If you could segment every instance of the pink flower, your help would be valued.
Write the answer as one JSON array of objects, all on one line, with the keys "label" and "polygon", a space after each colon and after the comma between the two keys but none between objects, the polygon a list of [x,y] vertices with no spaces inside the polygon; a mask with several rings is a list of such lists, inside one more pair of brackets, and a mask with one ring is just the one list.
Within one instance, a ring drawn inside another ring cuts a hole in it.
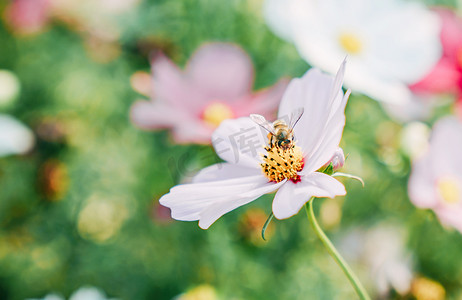
[{"label": "pink flower", "polygon": [[412,202],[417,206],[423,208],[429,208],[435,211],[440,220],[443,224],[453,226],[462,233],[462,157],[461,153],[462,145],[462,122],[455,118],[451,117],[447,117],[437,122],[434,127],[428,152],[422,157],[414,163],[409,182],[409,195]]},{"label": "pink flower", "polygon": [[181,143],[209,143],[213,130],[224,120],[243,116],[247,116],[251,113],[258,113],[271,118],[278,105],[287,84],[287,80],[281,80],[272,87],[253,93],[252,88],[254,77],[254,70],[250,59],[242,49],[232,44],[218,43],[211,43],[203,46],[192,55],[184,71],[180,70],[174,63],[162,54],[157,55],[152,62],[153,86],[153,96],[151,101],[136,101],[131,110],[131,119],[139,128],[150,129],[171,128],[175,141]]},{"label": "pink flower", "polygon": [[442,27],[440,37],[443,49],[443,53],[441,59],[435,66],[432,71],[421,80],[410,86],[412,90],[417,93],[435,94],[446,93],[454,94],[458,96],[462,95],[462,21],[455,13],[450,10],[444,9],[437,9],[436,11],[441,19]]},{"label": "pink flower", "polygon": [[5,10],[5,19],[12,30],[20,34],[32,34],[42,31],[49,21],[50,15],[50,4],[48,0],[14,0],[9,4]]}]

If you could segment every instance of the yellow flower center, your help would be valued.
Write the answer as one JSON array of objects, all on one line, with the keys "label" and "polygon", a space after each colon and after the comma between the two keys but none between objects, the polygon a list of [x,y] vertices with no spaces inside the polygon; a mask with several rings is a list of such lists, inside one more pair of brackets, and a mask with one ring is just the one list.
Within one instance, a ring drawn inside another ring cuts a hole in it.
[{"label": "yellow flower center", "polygon": [[268,152],[263,157],[263,162],[261,165],[263,172],[268,179],[273,182],[279,182],[285,179],[291,180],[295,183],[300,181],[300,175],[297,173],[303,169],[304,163],[301,148],[294,144],[287,148],[279,147],[275,145],[264,149]]},{"label": "yellow flower center", "polygon": [[455,178],[451,177],[444,177],[440,179],[439,179],[437,183],[437,188],[440,195],[445,203],[450,204],[454,204],[459,202],[461,197],[461,193],[458,182]]},{"label": "yellow flower center", "polygon": [[342,48],[347,52],[351,54],[356,54],[360,53],[363,47],[362,43],[358,36],[351,33],[343,33],[339,35],[339,42]]},{"label": "yellow flower center", "polygon": [[218,299],[215,289],[211,286],[207,284],[202,284],[188,291],[177,299],[182,300],[213,300]]},{"label": "yellow flower center", "polygon": [[416,300],[445,300],[446,292],[444,288],[440,283],[426,278],[421,277],[414,279],[412,285],[411,292],[414,296]]},{"label": "yellow flower center", "polygon": [[233,118],[234,116],[232,109],[227,105],[223,103],[219,102],[214,102],[210,104],[204,109],[204,110],[202,114],[202,119],[210,125],[214,127],[218,127],[223,120]]}]

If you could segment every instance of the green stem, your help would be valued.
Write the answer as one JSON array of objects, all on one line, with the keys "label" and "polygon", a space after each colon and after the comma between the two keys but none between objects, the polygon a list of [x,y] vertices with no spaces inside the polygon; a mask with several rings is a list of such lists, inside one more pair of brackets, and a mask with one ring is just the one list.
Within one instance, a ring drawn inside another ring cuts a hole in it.
[{"label": "green stem", "polygon": [[313,206],[314,198],[307,202],[305,206],[308,218],[314,230],[321,241],[324,245],[326,249],[331,256],[340,267],[349,280],[361,300],[371,300],[367,292],[351,269],[346,262],[341,256],[338,252],[334,246],[325,234],[319,225],[317,221],[313,210]]}]

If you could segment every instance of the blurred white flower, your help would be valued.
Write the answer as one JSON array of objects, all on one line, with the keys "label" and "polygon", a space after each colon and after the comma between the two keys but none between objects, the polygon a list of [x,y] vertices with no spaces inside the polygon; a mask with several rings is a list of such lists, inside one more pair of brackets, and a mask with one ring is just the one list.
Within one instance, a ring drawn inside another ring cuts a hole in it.
[{"label": "blurred white flower", "polygon": [[276,34],[294,43],[300,54],[309,64],[328,72],[334,72],[339,62],[348,54],[349,68],[345,78],[345,86],[365,94],[377,100],[400,104],[410,101],[412,94],[408,85],[416,82],[429,72],[441,57],[441,46],[439,41],[440,23],[435,13],[428,10],[421,4],[407,1],[390,0],[266,0],[265,15],[267,22]]},{"label": "blurred white flower", "polygon": [[[73,293],[69,298],[69,300],[118,300],[115,298],[107,298],[106,294],[101,290],[95,287],[89,286],[83,286]],[[35,299],[25,299],[28,300],[65,300],[65,298],[59,295],[54,293],[50,293],[43,297],[45,298]]]},{"label": "blurred white flower", "polygon": [[415,121],[419,121],[428,120],[432,114],[435,107],[441,103],[441,99],[437,97],[433,96],[413,93],[407,102],[400,103],[382,102],[382,105],[387,113],[391,117],[395,120],[401,123],[406,123]]},{"label": "blurred white flower", "polygon": [[[70,296],[69,300],[108,300],[108,299],[103,291],[97,288],[89,286],[85,286],[80,288]],[[113,299],[111,300],[115,300],[117,299]]]},{"label": "blurred white flower", "polygon": [[12,117],[4,114],[0,114],[0,156],[4,156],[14,154],[23,154],[28,152],[33,147],[35,143],[35,139],[32,131],[20,122]]},{"label": "blurred white flower", "polygon": [[18,96],[20,88],[20,84],[18,79],[15,74],[7,70],[0,70],[0,106],[4,106],[10,103]]},{"label": "blurred white flower", "polygon": [[63,297],[57,294],[51,293],[52,294],[48,294],[42,298],[39,299],[35,298],[33,299],[31,298],[25,300],[66,300]]},{"label": "blurred white flower", "polygon": [[406,154],[412,159],[416,159],[422,156],[427,150],[429,145],[428,141],[430,134],[430,129],[425,123],[419,122],[412,122],[405,125],[402,131],[401,136],[401,147]]},{"label": "blurred white flower", "polygon": [[111,197],[108,201],[104,196],[97,194],[93,194],[86,200],[82,206],[82,208],[78,215],[77,229],[79,234],[84,238],[96,242],[103,243],[116,235],[120,230],[127,218],[129,214],[127,207],[123,204],[123,200],[116,199],[115,197]]},{"label": "blurred white flower", "polygon": [[341,252],[349,259],[365,265],[378,293],[382,297],[386,297],[392,288],[401,295],[407,294],[410,290],[413,277],[411,254],[406,250],[404,240],[406,235],[404,229],[394,225],[386,224],[376,226],[369,230],[357,229],[352,230],[344,236],[340,243]]},{"label": "blurred white flower", "polygon": [[411,265],[411,256],[406,252],[404,244],[404,232],[397,227],[389,226],[379,226],[367,232],[364,248],[366,261],[369,265],[376,282],[378,291],[380,295],[385,295],[392,288],[402,295],[407,294],[410,289],[413,276]]}]

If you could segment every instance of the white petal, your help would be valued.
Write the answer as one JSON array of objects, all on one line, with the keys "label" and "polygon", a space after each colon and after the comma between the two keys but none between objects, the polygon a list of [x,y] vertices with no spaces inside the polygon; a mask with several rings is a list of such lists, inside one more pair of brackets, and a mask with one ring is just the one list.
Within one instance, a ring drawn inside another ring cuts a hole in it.
[{"label": "white petal", "polygon": [[201,170],[193,179],[193,183],[210,182],[243,177],[254,176],[262,174],[261,170],[253,168],[249,168],[244,166],[234,164],[226,163],[220,163],[218,164],[212,165]]},{"label": "white petal", "polygon": [[[195,181],[204,180],[214,173],[219,180],[180,185],[172,188],[169,193],[163,196],[159,201],[162,205],[170,208],[174,219],[187,221],[200,220],[199,226],[202,228],[207,228],[216,220],[224,214],[240,206],[250,202],[256,199],[262,195],[276,190],[283,182],[276,184],[268,181],[268,179],[261,174],[253,176],[238,176],[237,169],[228,164],[222,169],[217,169],[218,165],[207,168],[196,177]],[[224,174],[229,170],[230,174]]]},{"label": "white petal", "polygon": [[370,97],[375,100],[389,103],[397,105],[407,105],[408,102],[412,100],[413,94],[406,84],[394,79],[382,79],[372,75],[370,71],[365,71],[357,66],[350,66],[348,74],[349,74],[345,80],[345,86],[362,93]]},{"label": "white petal", "polygon": [[343,64],[335,81],[333,77],[323,73],[317,69],[310,69],[302,78],[292,80],[284,95],[279,108],[279,118],[287,118],[293,110],[302,107],[304,108],[304,113],[295,127],[294,130],[297,143],[302,149],[305,154],[312,154],[321,141],[322,137],[325,133],[325,128],[335,112],[339,109],[339,105],[342,104],[343,92],[340,84],[344,68]]},{"label": "white petal", "polygon": [[267,143],[268,140],[266,131],[262,128],[261,128],[248,117],[242,117],[244,118],[232,119],[223,121],[215,131],[212,136],[212,140],[216,153],[224,160],[230,163],[237,164],[248,167],[260,169],[261,156],[260,153],[264,153],[264,147]]},{"label": "white petal", "polygon": [[270,193],[274,191],[284,184],[284,182],[275,183],[271,182],[266,182],[266,183],[255,189],[242,194],[238,197],[233,199],[229,199],[226,201],[216,203],[210,206],[206,209],[200,213],[199,226],[203,229],[207,229],[212,224],[219,218],[226,213],[250,202],[258,198],[263,194]]},{"label": "white petal", "polygon": [[345,117],[344,110],[349,94],[349,90],[343,98],[343,100],[335,113],[329,120],[324,129],[320,133],[317,145],[311,149],[309,153],[306,155],[305,160],[306,160],[304,169],[302,171],[303,174],[307,174],[317,170],[322,166],[328,162],[335,152],[339,145],[342,135],[345,122]]},{"label": "white petal", "polygon": [[345,58],[341,64],[337,72],[335,77],[331,88],[331,92],[329,100],[329,105],[331,105],[331,112],[335,112],[338,108],[342,101],[343,97],[342,87],[345,73],[347,58]]},{"label": "white petal", "polygon": [[[395,3],[389,13],[382,13],[379,20],[371,24],[370,30],[376,35],[374,39],[370,44],[371,48],[369,52],[373,54],[367,61],[368,67],[376,72],[381,78],[395,78],[406,83],[412,83],[417,81],[430,71],[441,56],[441,44],[439,36],[441,29],[440,21],[436,13],[426,8],[423,4],[412,1],[403,5],[402,1],[394,1]],[[394,42],[392,46],[388,44]],[[408,58],[413,56],[413,60]]]},{"label": "white petal", "polygon": [[70,296],[69,300],[107,300],[106,295],[102,291],[97,288],[90,286],[85,286],[80,288]]},{"label": "white petal", "polygon": [[431,156],[433,169],[437,174],[439,176],[449,174],[457,174],[462,177],[462,156],[461,152],[462,146],[462,122],[454,117],[447,117],[441,119],[434,125],[430,143],[431,143]]},{"label": "white petal", "polygon": [[302,182],[295,183],[288,181],[279,189],[274,198],[272,207],[274,215],[277,219],[283,219],[288,218],[298,213],[298,212],[307,201],[312,197],[328,197],[332,198],[339,195],[345,195],[346,193],[345,189],[342,183],[341,183],[332,177],[322,173],[315,172],[306,176],[302,176]]},{"label": "white petal", "polygon": [[268,182],[261,180],[263,176],[246,177],[202,183],[185,184],[176,186],[171,189],[169,193],[161,197],[159,201],[163,206],[169,207],[172,211],[172,217],[176,219],[185,221],[198,220],[200,212],[212,204],[222,201],[230,195],[235,196],[241,192],[245,192],[259,186],[259,185]]},{"label": "white petal", "polygon": [[25,126],[20,122],[12,117],[7,115],[0,115],[0,156],[3,156],[13,154],[22,154],[28,152],[33,146],[35,142],[35,139],[32,131]]},{"label": "white petal", "polygon": [[312,11],[313,1],[299,0],[266,0],[263,7],[263,11],[266,23],[275,34],[286,41],[293,42],[293,27],[295,24],[293,21],[295,15],[301,18],[309,17],[309,12]]},{"label": "white petal", "polygon": [[[333,85],[333,77],[323,73],[319,69],[311,68],[300,78],[295,78],[291,80],[284,94],[279,107],[278,118],[289,117],[292,111],[301,107],[307,107],[319,113],[327,109],[327,105],[319,105],[322,104],[326,104],[329,100],[331,92],[331,88]],[[303,115],[296,127],[298,128],[300,124],[310,114],[310,110],[305,110]]]},{"label": "white petal", "polygon": [[316,69],[312,69],[305,74],[301,79],[292,80],[285,94],[280,106],[280,111],[279,118],[284,118],[285,115],[299,107],[304,107],[305,112],[302,116],[298,124],[294,129],[297,144],[302,148],[306,161],[306,165],[302,173],[306,174],[315,171],[327,162],[332,156],[339,144],[342,134],[345,121],[344,109],[347,102],[350,91],[343,95],[342,86],[343,78],[345,71],[346,60],[344,60],[339,69],[335,78],[325,74]]},{"label": "white petal", "polygon": [[[303,2],[301,1],[287,0],[266,0],[263,7],[265,20],[268,25],[275,34],[281,38],[287,41],[292,42],[292,19],[293,8]],[[310,2],[304,1],[307,5]],[[301,10],[303,8],[299,7],[297,8]]]},{"label": "white petal", "polygon": [[427,152],[427,155],[423,157],[414,163],[412,167],[412,171],[409,179],[408,186],[408,191],[411,202],[418,207],[425,208],[435,208],[438,202],[437,194],[435,188],[435,178],[433,173],[431,161],[429,156]]},{"label": "white petal", "polygon": [[440,99],[433,96],[428,95],[422,95],[412,94],[408,101],[403,103],[383,103],[383,106],[390,116],[402,123],[407,123],[412,121],[421,120],[427,120],[431,115],[434,106],[438,103]]}]

